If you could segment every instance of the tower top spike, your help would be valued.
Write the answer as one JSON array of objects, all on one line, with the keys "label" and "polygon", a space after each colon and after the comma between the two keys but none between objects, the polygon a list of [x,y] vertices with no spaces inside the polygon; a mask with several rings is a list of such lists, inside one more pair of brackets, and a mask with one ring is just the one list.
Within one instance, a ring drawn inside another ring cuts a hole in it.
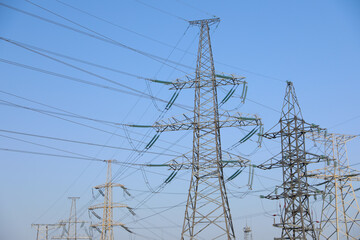
[{"label": "tower top spike", "polygon": [[212,18],[208,19],[204,19],[198,20],[189,21],[189,24],[192,25],[201,25],[205,23],[209,25],[214,24],[220,22],[220,18]]},{"label": "tower top spike", "polygon": [[296,118],[300,118],[303,119],[303,118],[300,106],[296,95],[295,88],[292,81],[287,81],[287,84],[286,91],[283,103],[282,112],[281,118],[288,119]]}]

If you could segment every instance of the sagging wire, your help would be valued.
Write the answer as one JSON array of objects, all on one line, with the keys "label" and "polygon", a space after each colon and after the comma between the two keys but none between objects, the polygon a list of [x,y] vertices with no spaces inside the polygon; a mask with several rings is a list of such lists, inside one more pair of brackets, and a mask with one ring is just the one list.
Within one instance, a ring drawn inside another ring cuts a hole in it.
[{"label": "sagging wire", "polygon": [[154,190],[151,186],[149,182],[143,166],[141,166],[140,169],[145,183],[147,187],[150,191],[150,192],[154,193]]},{"label": "sagging wire", "polygon": [[[138,152],[138,154],[132,161],[128,160],[130,162],[135,162],[146,153],[147,150],[151,148],[158,139],[160,136],[161,132],[156,132],[156,133],[150,141],[145,147],[142,151]],[[183,87],[183,86],[177,89],[176,89],[176,90],[173,96],[169,101],[167,105],[162,111],[160,115],[158,117],[156,121],[157,121],[162,118],[171,107],[174,103],[176,99]],[[140,128],[147,127],[145,128],[150,127],[150,128],[153,126],[135,125],[129,125],[127,126],[134,127],[142,127]],[[114,179],[120,175],[121,174],[120,169],[115,175],[113,178]],[[143,139],[149,134],[149,130],[144,136]],[[129,158],[130,158],[134,155],[130,155]],[[125,171],[126,169],[122,170]]]},{"label": "sagging wire", "polygon": [[[41,9],[67,21],[75,25],[93,33],[97,35],[94,35],[87,32],[77,29],[71,27],[39,16],[16,8],[5,4],[4,3],[0,3],[0,5],[33,17],[35,17],[43,21],[68,29],[96,39],[127,49],[147,57],[154,60],[162,63],[170,67],[175,68],[179,71],[183,72],[185,72],[181,70],[164,62],[164,58],[148,53],[126,45],[115,40],[102,34],[82,25],[50,10],[46,8],[34,3],[29,0],[24,0],[31,4]],[[168,61],[175,64],[185,66],[185,65],[177,63],[172,62],[174,61]],[[186,66],[187,67],[188,67],[192,69],[192,67]]]},{"label": "sagging wire", "polygon": [[137,151],[137,150],[132,140],[132,138],[131,138],[126,125],[121,126],[123,127],[123,130],[125,134],[127,140],[133,150]]},{"label": "sagging wire", "polygon": [[[138,155],[137,158],[138,159],[149,149],[153,146],[160,136],[161,132],[156,132],[156,133],[150,141],[141,152],[140,151]],[[174,103],[182,88],[179,88],[178,90],[177,88],[173,96],[169,101],[167,105],[164,109],[161,114],[158,118],[159,119],[169,110]],[[142,127],[140,128],[146,127],[150,127],[152,126],[136,125],[129,125],[127,126],[134,127]],[[135,162],[137,160],[135,159],[131,162]],[[120,174],[119,172],[114,175],[118,175]]]},{"label": "sagging wire", "polygon": [[[170,57],[173,53],[186,34],[190,26],[189,24],[185,31],[177,42],[173,49],[172,49],[170,53],[167,57],[165,61],[168,61]],[[146,81],[146,85],[150,95],[153,96],[150,84],[148,81]],[[156,102],[154,98],[151,98],[152,102],[155,107],[159,112],[161,111]],[[164,64],[162,64],[157,72],[154,77],[155,79],[157,76],[160,72],[164,66]],[[164,108],[166,109],[168,106]],[[175,101],[176,100],[172,101],[175,102]],[[170,105],[169,109],[171,107]]]}]

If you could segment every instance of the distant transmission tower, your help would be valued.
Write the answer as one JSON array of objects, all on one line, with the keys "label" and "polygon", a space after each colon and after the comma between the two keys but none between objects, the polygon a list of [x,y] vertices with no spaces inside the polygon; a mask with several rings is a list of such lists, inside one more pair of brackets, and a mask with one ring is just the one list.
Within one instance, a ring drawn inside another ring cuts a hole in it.
[{"label": "distant transmission tower", "polygon": [[250,227],[246,225],[243,230],[244,232],[244,240],[253,240],[251,227]]},{"label": "distant transmission tower", "polygon": [[[134,215],[135,215],[132,209],[126,205],[118,203],[113,203],[113,188],[118,187],[122,188],[128,195],[130,195],[124,186],[120,184],[112,183],[112,173],[111,166],[112,160],[108,160],[107,163],[108,167],[107,168],[107,179],[105,184],[100,185],[93,187],[99,191],[104,198],[104,202],[101,204],[90,206],[89,209],[94,215],[96,217],[102,221],[98,223],[90,226],[95,228],[101,233],[100,240],[114,240],[113,226],[120,226],[124,228],[128,232],[132,233],[123,223],[115,222],[113,219],[113,208],[126,208]],[[103,215],[101,217],[93,210],[102,209]]]},{"label": "distant transmission tower", "polygon": [[[189,130],[193,130],[193,146],[191,167],[192,171],[181,237],[182,240],[189,239],[198,239],[202,238],[209,239],[210,235],[212,239],[235,239],[235,234],[224,180],[223,167],[227,164],[223,159],[221,146],[220,129],[226,127],[235,127],[254,126],[258,127],[249,133],[243,141],[245,141],[253,135],[262,125],[260,119],[255,116],[244,116],[239,113],[235,114],[224,111],[219,112],[219,106],[229,99],[233,92],[228,94],[220,104],[218,103],[217,86],[231,86],[246,85],[244,78],[240,78],[215,74],[214,64],[209,31],[211,25],[220,22],[219,18],[191,21],[189,25],[195,25],[200,27],[199,41],[195,79],[190,79],[183,81],[179,79],[172,83],[174,89],[195,88],[193,118],[189,117],[185,114],[179,119],[173,117],[168,120],[156,122],[154,126],[158,132],[168,131]],[[156,139],[151,141],[152,145]]]},{"label": "distant transmission tower", "polygon": [[36,228],[37,232],[36,236],[36,240],[49,240],[49,230],[58,228],[64,225],[65,224],[32,224],[31,226]]},{"label": "distant transmission tower", "polygon": [[87,236],[78,236],[78,224],[82,224],[83,227],[86,222],[84,221],[79,221],[77,217],[76,202],[79,198],[80,197],[69,197],[68,199],[72,200],[71,206],[69,219],[66,221],[61,221],[60,224],[64,225],[64,230],[62,235],[60,236],[52,237],[52,239],[64,239],[68,240],[87,239],[91,239],[91,237]]},{"label": "distant transmission tower", "polygon": [[263,164],[259,167],[266,169],[277,167],[282,168],[283,172],[283,184],[279,187],[283,191],[279,194],[275,190],[275,194],[266,196],[269,199],[284,199],[283,209],[281,215],[280,223],[275,223],[274,226],[281,228],[281,237],[276,239],[289,239],[293,240],[302,239],[317,239],[317,234],[310,211],[309,202],[309,197],[318,193],[316,189],[312,188],[308,183],[307,174],[307,165],[312,162],[318,162],[322,158],[314,154],[310,154],[306,151],[305,144],[305,136],[306,132],[321,131],[315,124],[307,124],[303,119],[292,82],[287,82],[286,92],[282,109],[281,118],[279,122],[280,126],[280,131],[272,133],[267,133],[263,135],[268,139],[281,138],[281,159],[273,162]]},{"label": "distant transmission tower", "polygon": [[326,184],[325,187],[325,192],[323,200],[323,205],[320,226],[321,231],[320,236],[321,239],[332,239],[341,240],[345,239],[350,240],[360,239],[360,210],[354,189],[352,185],[352,181],[360,181],[360,173],[357,171],[350,168],[347,153],[346,143],[356,137],[355,135],[331,134],[317,134],[314,140],[321,143],[323,145],[325,155],[329,157],[330,160],[325,168],[313,171],[312,172],[311,177],[324,179]]}]

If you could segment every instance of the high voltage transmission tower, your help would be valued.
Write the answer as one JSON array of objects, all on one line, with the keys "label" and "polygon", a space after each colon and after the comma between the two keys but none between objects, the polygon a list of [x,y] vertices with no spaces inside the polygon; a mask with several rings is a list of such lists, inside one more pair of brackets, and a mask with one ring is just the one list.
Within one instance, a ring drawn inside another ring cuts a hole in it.
[{"label": "high voltage transmission tower", "polygon": [[356,137],[355,135],[331,134],[324,134],[313,134],[309,136],[322,145],[325,155],[329,157],[327,164],[324,169],[319,169],[309,172],[309,176],[325,180],[325,187],[320,226],[321,231],[320,236],[321,239],[333,239],[340,240],[344,239],[351,240],[360,239],[360,210],[355,191],[360,189],[354,189],[352,185],[352,181],[360,181],[360,173],[357,171],[350,168],[349,165],[346,143]]},{"label": "high voltage transmission tower", "polygon": [[[191,162],[188,164],[192,170],[190,183],[181,236],[181,240],[202,238],[209,239],[235,239],[235,234],[225,184],[223,170],[224,166],[234,163],[242,165],[243,161],[240,156],[238,161],[228,161],[224,160],[221,142],[220,129],[227,127],[236,127],[241,128],[247,126],[254,126],[256,127],[239,142],[241,143],[245,141],[255,134],[255,132],[262,129],[262,124],[260,119],[255,116],[244,115],[240,113],[233,114],[226,111],[222,111],[218,108],[227,101],[235,91],[235,87],[243,84],[243,95],[247,88],[243,77],[239,78],[232,76],[227,76],[216,74],[215,71],[209,30],[210,26],[219,22],[219,18],[190,21],[190,25],[200,26],[199,42],[195,75],[195,79],[177,80],[171,83],[173,86],[171,89],[179,90],[187,88],[194,88],[195,94],[194,101],[193,118],[183,114],[181,118],[173,118],[156,122],[153,127],[160,133],[166,131],[193,130],[193,145]],[[217,88],[220,86],[231,86],[233,87],[219,104],[218,99]],[[236,173],[227,180],[231,180],[241,173],[240,169]],[[156,140],[157,136],[147,145],[151,146]]]},{"label": "high voltage transmission tower", "polygon": [[281,131],[269,133],[265,133],[264,137],[271,139],[277,138],[281,138],[281,160],[270,159],[270,162],[262,164],[258,167],[265,169],[278,168],[282,168],[283,174],[283,184],[279,187],[282,191],[279,195],[276,189],[274,194],[271,194],[265,197],[271,199],[284,199],[284,204],[281,213],[281,218],[279,223],[275,223],[274,226],[281,228],[281,237],[276,239],[317,239],[317,232],[311,214],[309,203],[309,196],[319,194],[318,190],[309,185],[306,173],[308,164],[315,162],[319,162],[323,157],[307,152],[305,146],[305,135],[307,132],[322,131],[317,125],[311,124],[307,124],[303,119],[301,112],[292,82],[287,82],[287,87],[281,114],[281,118],[279,122]]},{"label": "high voltage transmission tower", "polygon": [[79,221],[77,217],[76,202],[79,198],[80,197],[70,197],[68,198],[72,201],[71,206],[69,219],[66,221],[61,221],[60,224],[64,225],[63,234],[60,236],[56,236],[51,238],[54,239],[64,239],[68,240],[87,239],[93,239],[89,236],[78,236],[78,224],[82,224],[81,225],[82,228],[86,222],[84,221]]},{"label": "high voltage transmission tower", "polygon": [[[89,211],[91,211],[95,217],[96,217],[102,221],[98,223],[90,226],[96,229],[100,232],[100,240],[114,240],[113,226],[118,226],[122,227],[128,232],[132,233],[123,223],[115,222],[113,219],[113,208],[127,208],[134,216],[135,214],[131,208],[126,205],[119,203],[113,203],[113,188],[118,187],[122,188],[126,194],[130,195],[126,188],[122,184],[113,183],[111,166],[112,160],[107,160],[107,176],[105,184],[100,185],[93,187],[103,196],[104,200],[102,204],[95,205],[89,207]],[[93,210],[102,209],[103,215],[101,217]]]},{"label": "high voltage transmission tower", "polygon": [[252,230],[251,227],[246,225],[243,230],[244,232],[244,240],[253,240],[252,234]]},{"label": "high voltage transmission tower", "polygon": [[49,230],[55,229],[60,227],[65,225],[63,224],[32,224],[31,226],[36,228],[37,232],[36,236],[36,240],[49,240]]}]

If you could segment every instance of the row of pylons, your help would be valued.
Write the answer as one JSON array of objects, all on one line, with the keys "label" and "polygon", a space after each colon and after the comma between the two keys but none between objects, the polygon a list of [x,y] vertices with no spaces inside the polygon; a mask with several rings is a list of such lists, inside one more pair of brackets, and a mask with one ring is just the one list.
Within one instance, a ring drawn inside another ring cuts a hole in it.
[{"label": "row of pylons", "polygon": [[[247,84],[244,78],[217,74],[215,70],[210,37],[210,26],[219,23],[220,18],[214,18],[194,21],[190,21],[190,25],[200,27],[199,43],[196,66],[195,77],[184,80],[178,79],[170,84],[172,90],[194,89],[194,105],[191,119],[185,113],[183,119],[171,119],[158,121],[152,126],[158,133],[147,146],[146,150],[150,148],[163,131],[170,131],[193,130],[193,145],[191,161],[183,164],[192,170],[181,234],[179,233],[180,240],[199,239],[210,234],[217,233],[212,239],[225,239],[232,240],[236,239],[227,193],[223,169],[230,166],[251,167],[268,170],[276,168],[282,169],[282,184],[276,188],[274,192],[262,198],[284,201],[280,217],[273,225],[281,230],[281,235],[275,239],[289,239],[294,240],[317,239],[356,240],[360,239],[360,233],[359,216],[360,210],[352,184],[352,180],[358,180],[359,176],[358,172],[350,168],[347,156],[346,143],[356,136],[329,133],[316,124],[310,124],[304,121],[292,81],[287,82],[285,94],[278,131],[262,133],[263,125],[260,118],[254,115],[239,113],[231,113],[221,109],[233,94],[238,86],[243,85],[242,102],[246,98]],[[254,127],[241,143],[252,137],[257,132],[259,137],[264,137],[270,139],[279,138],[281,142],[281,151],[278,159],[273,158],[268,161],[258,165],[251,164],[240,157],[238,161],[228,161],[221,147],[221,129],[231,127],[244,128],[249,127]],[[88,209],[96,216],[96,210],[100,208],[103,212],[100,223],[91,225],[100,232],[101,236],[100,240],[113,240],[113,226],[119,226],[131,232],[124,224],[113,221],[113,208],[126,208],[133,212],[128,206],[112,203],[112,187],[118,187],[126,189],[123,185],[113,183],[111,179],[111,161],[107,161],[108,165],[108,175],[106,184],[95,187],[104,197],[104,202],[99,205],[92,206]],[[320,223],[316,224],[312,216],[309,198],[323,196],[323,205]],[[309,152],[305,143],[310,141],[318,143],[324,152],[320,155]],[[231,86],[230,92],[219,103],[217,91],[218,86]],[[323,181],[324,191],[309,184],[309,178],[319,179]],[[326,167],[313,171],[307,171],[310,164],[325,163]],[[251,240],[252,234],[250,227],[245,226],[244,231],[244,237]],[[167,111],[176,99],[166,106]],[[69,235],[71,229],[67,229]]]}]

